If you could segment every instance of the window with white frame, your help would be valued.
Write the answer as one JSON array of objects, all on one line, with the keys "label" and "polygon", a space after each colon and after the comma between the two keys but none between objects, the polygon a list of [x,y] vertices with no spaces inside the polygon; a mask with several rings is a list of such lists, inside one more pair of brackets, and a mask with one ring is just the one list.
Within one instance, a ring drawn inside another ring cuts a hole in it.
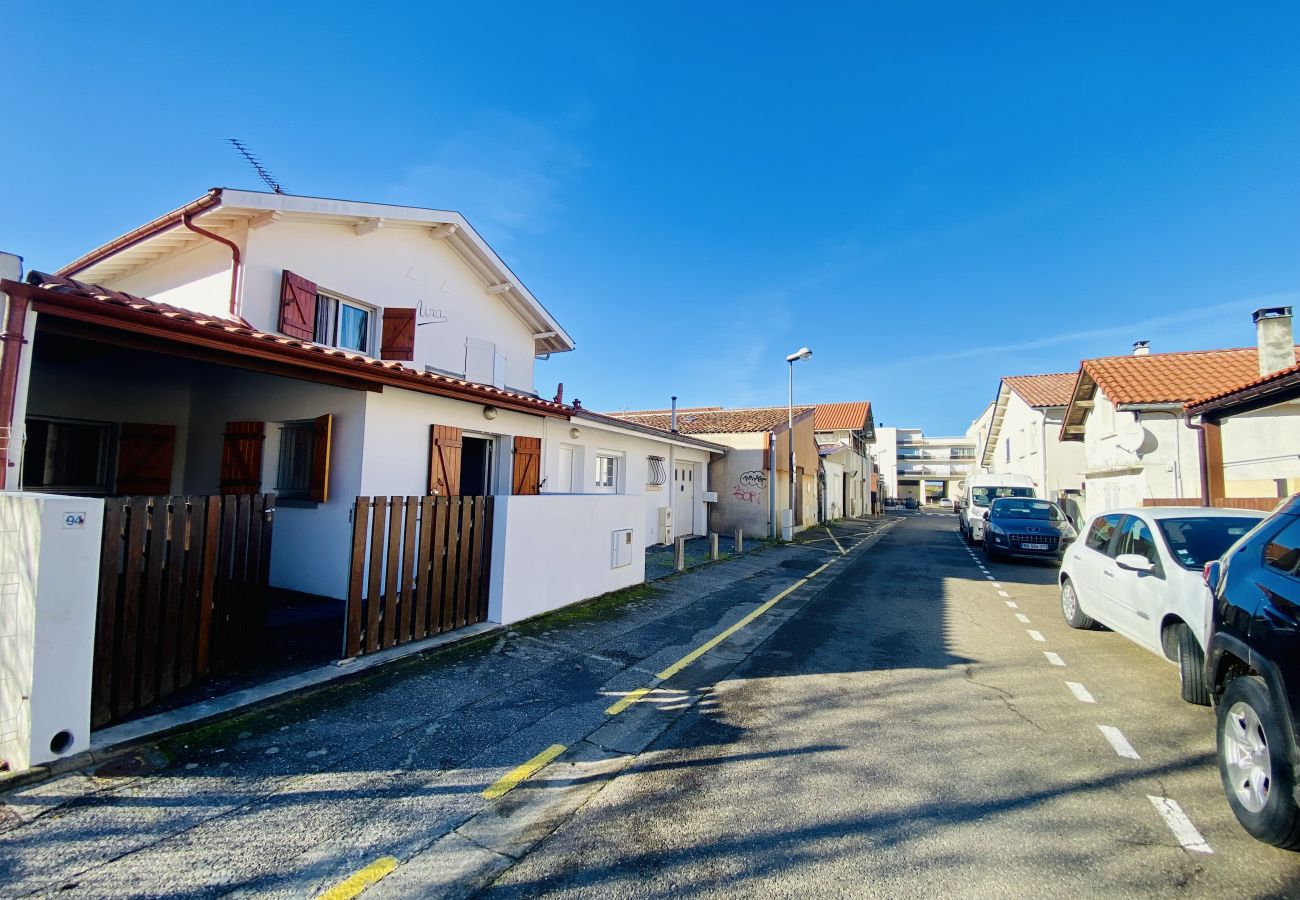
[{"label": "window with white frame", "polygon": [[355,300],[332,294],[317,292],[315,339],[318,343],[371,355],[375,336],[376,310],[372,307]]},{"label": "window with white frame", "polygon": [[614,454],[598,453],[596,457],[596,463],[595,486],[598,491],[612,492],[617,491],[619,462],[620,457]]}]

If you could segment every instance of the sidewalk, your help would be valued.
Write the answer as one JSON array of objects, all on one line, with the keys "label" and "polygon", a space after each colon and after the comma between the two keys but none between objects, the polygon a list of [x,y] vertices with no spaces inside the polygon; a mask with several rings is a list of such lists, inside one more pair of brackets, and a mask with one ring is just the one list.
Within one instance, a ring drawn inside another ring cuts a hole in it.
[{"label": "sidewalk", "polygon": [[[688,708],[708,706],[711,687],[890,524],[866,518],[803,534],[797,544],[772,547],[553,613],[434,655],[406,659],[353,680],[170,738],[137,754],[141,771],[115,778],[82,770],[0,797],[0,880],[8,897],[56,891],[72,897],[247,891],[262,896],[311,896],[384,859],[403,864],[374,889],[375,896],[401,895],[402,886],[480,886],[532,847]],[[536,774],[520,766],[549,752],[559,757]],[[514,791],[484,797],[502,783]]]}]

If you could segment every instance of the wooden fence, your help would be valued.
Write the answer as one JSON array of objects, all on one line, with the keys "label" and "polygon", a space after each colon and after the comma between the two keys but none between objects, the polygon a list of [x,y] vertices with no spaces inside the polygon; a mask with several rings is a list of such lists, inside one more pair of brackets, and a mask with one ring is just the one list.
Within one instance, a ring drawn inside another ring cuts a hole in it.
[{"label": "wooden fence", "polygon": [[[1273,498],[1216,498],[1211,506],[1232,509],[1255,510],[1270,512],[1276,508],[1283,498],[1271,497]],[[1147,507],[1165,506],[1184,507],[1202,507],[1204,502],[1199,498],[1150,498],[1144,500],[1142,506]]]},{"label": "wooden fence", "polygon": [[478,496],[358,497],[354,509],[349,588],[343,655],[348,659],[486,620],[490,569],[493,498]]},{"label": "wooden fence", "polygon": [[263,622],[263,597],[268,577],[274,507],[273,494],[111,498],[106,501],[98,597],[92,694],[92,726],[98,727],[120,719],[228,666],[257,644]]}]

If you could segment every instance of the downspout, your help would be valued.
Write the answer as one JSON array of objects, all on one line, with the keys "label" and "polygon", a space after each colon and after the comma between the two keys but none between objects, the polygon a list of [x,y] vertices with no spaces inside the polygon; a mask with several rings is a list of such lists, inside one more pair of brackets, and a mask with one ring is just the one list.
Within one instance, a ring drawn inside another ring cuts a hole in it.
[{"label": "downspout", "polygon": [[773,540],[777,540],[777,521],[775,513],[776,493],[775,475],[776,471],[775,464],[776,440],[774,432],[768,432],[769,488],[769,535]]},{"label": "downspout", "polygon": [[182,215],[182,223],[188,230],[223,244],[230,248],[232,256],[231,284],[229,310],[232,316],[237,316],[239,283],[242,269],[241,254],[239,248],[233,241],[195,225],[192,220],[193,214],[189,213]]},{"label": "downspout", "polygon": [[14,429],[12,419],[14,412],[20,367],[22,345],[27,343],[24,332],[29,299],[9,293],[7,297],[7,312],[4,332],[0,336],[4,348],[0,357],[0,422],[8,431],[0,437],[0,488],[8,489],[8,470],[13,464]]},{"label": "downspout", "polygon": [[1184,415],[1183,420],[1186,427],[1196,431],[1198,435],[1198,463],[1200,483],[1200,489],[1203,506],[1207,507],[1211,505],[1212,501],[1210,497],[1208,462],[1206,450],[1206,438],[1204,424],[1193,424],[1191,415]]}]

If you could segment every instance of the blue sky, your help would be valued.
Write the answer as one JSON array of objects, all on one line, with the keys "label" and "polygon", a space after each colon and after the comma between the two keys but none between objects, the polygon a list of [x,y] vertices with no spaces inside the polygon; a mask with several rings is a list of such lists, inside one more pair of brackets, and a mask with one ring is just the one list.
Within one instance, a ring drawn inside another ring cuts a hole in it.
[{"label": "blue sky", "polygon": [[7,11],[5,102],[8,137],[0,147],[0,246],[46,270],[215,186],[260,187],[222,139],[247,140],[292,193],[458,209],[467,216],[578,341],[578,351],[537,364],[540,392],[560,381],[589,408],[701,405],[784,404],[786,354],[808,344],[815,356],[797,367],[797,400],[873,400],[878,422],[959,433],[994,395],[999,375],[1073,370],[1082,357],[1126,352],[1134,339],[1150,339],[1156,351],[1251,345],[1253,308],[1296,301],[1300,285],[1300,6],[1261,1],[1232,14],[1221,4],[996,4],[413,4],[366,4],[349,13],[314,4],[132,4],[102,11],[53,1]]}]

